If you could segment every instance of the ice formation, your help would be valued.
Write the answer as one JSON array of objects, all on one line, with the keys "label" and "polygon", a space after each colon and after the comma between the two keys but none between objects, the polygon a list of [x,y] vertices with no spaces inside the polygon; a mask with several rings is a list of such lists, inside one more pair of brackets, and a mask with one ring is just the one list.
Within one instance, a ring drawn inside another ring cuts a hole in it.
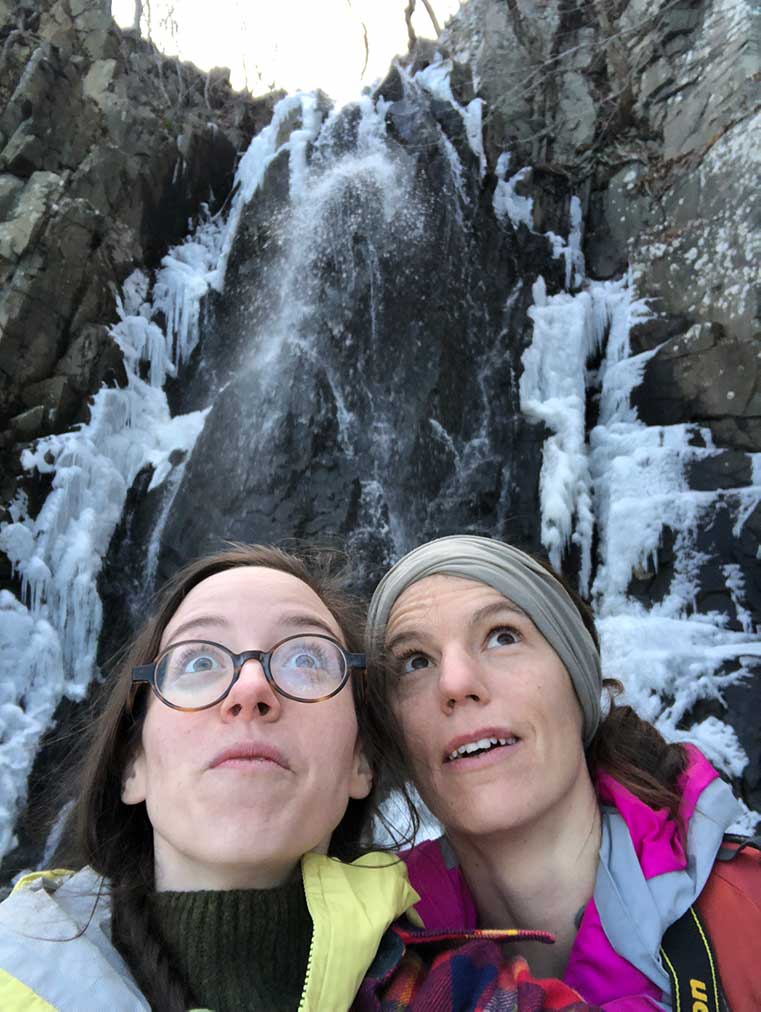
[{"label": "ice formation", "polygon": [[[39,441],[21,456],[24,469],[52,475],[52,489],[37,516],[30,517],[22,498],[11,509],[12,521],[0,528],[0,544],[21,579],[21,602],[6,590],[0,596],[0,858],[15,846],[13,827],[26,796],[27,782],[38,747],[62,697],[83,700],[96,672],[96,650],[103,615],[96,583],[112,534],[122,514],[127,493],[138,472],[148,464],[153,468],[152,489],[171,476],[173,452],[189,454],[204,424],[204,410],[171,418],[163,384],[192,353],[199,339],[199,316],[202,300],[211,288],[222,291],[228,257],[243,207],[260,185],[270,161],[283,146],[291,151],[291,191],[297,191],[306,169],[305,145],[317,135],[322,118],[313,95],[289,96],[276,105],[271,123],[255,137],[238,166],[234,197],[226,221],[208,216],[185,241],[168,252],[153,280],[137,270],[126,280],[117,302],[118,321],[110,331],[123,352],[128,381],[123,389],[102,388],[92,400],[89,423]],[[296,115],[302,126],[287,133],[283,126]]]},{"label": "ice formation", "polygon": [[483,141],[483,127],[482,120],[483,100],[475,97],[465,107],[455,99],[451,85],[452,61],[443,57],[438,52],[431,63],[425,68],[414,75],[414,81],[421,86],[433,97],[450,105],[462,118],[464,132],[471,151],[478,160],[480,177],[485,177],[487,166]]},{"label": "ice formation", "polygon": [[[695,611],[701,557],[695,547],[697,530],[710,511],[716,509],[725,493],[690,490],[685,475],[690,461],[717,453],[708,430],[701,430],[703,446],[692,445],[693,425],[645,426],[630,405],[630,390],[639,383],[646,361],[655,351],[631,356],[629,335],[632,324],[650,315],[645,302],[634,297],[631,277],[611,282],[587,282],[578,294],[564,292],[548,297],[541,277],[534,286],[533,341],[523,356],[524,372],[520,381],[521,407],[529,416],[545,423],[551,433],[544,442],[540,487],[543,543],[556,566],[571,541],[580,547],[582,593],[591,592],[601,637],[604,674],[623,681],[626,700],[673,741],[694,741],[720,770],[737,778],[748,761],[732,727],[712,716],[683,729],[679,725],[699,700],[722,700],[722,689],[749,676],[761,660],[761,646],[745,604],[739,567],[726,566],[725,573],[743,631],[728,629],[726,615]],[[666,526],[675,533],[676,573],[665,597],[648,609],[627,593],[633,575],[656,566],[658,547]],[[598,423],[585,438],[587,363],[604,341],[605,355],[595,382],[599,385],[600,411]],[[754,459],[754,484],[738,495],[747,501],[746,517],[761,495],[760,471]],[[759,816],[745,809],[734,828],[738,832],[753,831]],[[591,587],[593,531],[599,538],[596,572]]]},{"label": "ice formation", "polygon": [[503,152],[499,157],[496,168],[497,184],[495,188],[493,199],[493,206],[495,213],[500,220],[509,219],[515,229],[524,224],[529,230],[533,230],[533,198],[516,194],[516,186],[520,183],[530,179],[532,170],[529,166],[523,168],[509,178],[507,176],[511,157],[509,152]]}]

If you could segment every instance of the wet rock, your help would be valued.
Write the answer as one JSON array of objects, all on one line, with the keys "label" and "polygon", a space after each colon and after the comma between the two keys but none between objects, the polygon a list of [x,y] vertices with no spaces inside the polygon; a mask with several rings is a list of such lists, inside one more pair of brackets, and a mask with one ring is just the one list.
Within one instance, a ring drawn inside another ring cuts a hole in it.
[{"label": "wet rock", "polygon": [[691,462],[688,471],[688,483],[690,488],[697,491],[711,491],[717,488],[740,488],[753,485],[752,459],[745,453],[735,450],[729,450]]},{"label": "wet rock", "polygon": [[640,182],[648,169],[643,162],[636,160],[626,164],[611,176],[603,190],[595,192],[591,201],[586,251],[590,268],[596,276],[603,278],[619,275],[626,269],[630,258],[631,246],[644,229],[656,226],[662,219],[661,213],[649,196],[640,189]]},{"label": "wet rock", "polygon": [[403,87],[401,75],[397,66],[393,65],[387,75],[379,85],[375,89],[373,93],[373,98],[382,97],[388,102],[395,102],[400,101],[403,97]]},{"label": "wet rock", "polygon": [[709,420],[708,425],[717,445],[722,446],[732,446],[749,453],[756,452],[761,445],[761,417],[734,417],[732,418],[717,418]]},{"label": "wet rock", "polygon": [[748,757],[748,762],[742,774],[743,793],[749,806],[755,811],[761,810],[761,724],[758,720],[758,689],[752,677],[742,682],[728,686],[724,693],[727,709],[732,715],[732,723],[740,742]]},{"label": "wet rock", "polygon": [[[107,619],[98,646],[98,663],[108,669],[118,651],[128,642],[143,619],[153,591],[153,583],[146,558],[151,541],[156,516],[160,511],[170,490],[168,483],[149,491],[154,469],[147,465],[137,475],[128,493],[121,519],[112,536],[109,550],[98,580],[98,590]],[[137,553],[141,558],[141,565],[136,567],[133,560]]]},{"label": "wet rock", "polygon": [[[719,324],[701,324],[692,326],[685,334],[669,339],[645,365],[642,383],[633,394],[633,401],[641,419],[649,424],[672,424],[691,421],[720,422],[725,423],[714,433],[726,439],[733,439],[733,429],[725,424],[728,419],[738,417],[748,422],[761,421],[761,364],[756,343],[746,343],[730,337]],[[742,445],[723,443],[744,450],[755,426],[745,427],[745,437],[739,441]],[[760,443],[752,449],[761,449]]]},{"label": "wet rock", "polygon": [[82,397],[96,392],[102,384],[122,386],[126,384],[126,375],[121,351],[104,325],[85,325],[70,345],[67,351],[56,366],[56,373],[65,378],[74,390]]},{"label": "wet rock", "polygon": [[20,442],[30,442],[31,440],[47,433],[46,412],[43,405],[38,405],[10,419],[10,425],[15,439]]},{"label": "wet rock", "polygon": [[56,376],[25,388],[22,392],[22,400],[31,407],[41,405],[44,409],[45,426],[51,431],[61,431],[67,427],[73,419],[79,405],[79,399],[75,390],[64,376]]},{"label": "wet rock", "polygon": [[690,322],[685,316],[671,315],[662,312],[659,300],[652,300],[650,305],[655,315],[645,320],[637,323],[630,329],[630,340],[632,354],[637,354],[654,349],[676,335],[683,335],[689,328]]},{"label": "wet rock", "polygon": [[422,116],[418,105],[410,100],[402,99],[391,104],[387,112],[387,116],[390,128],[395,136],[403,143],[412,144],[418,138],[418,143],[434,144],[436,140],[435,128],[429,118]]},{"label": "wet rock", "polygon": [[[439,125],[440,103],[394,102],[388,113],[397,183],[374,178],[372,167],[350,177],[336,168],[357,112],[344,109],[345,123],[331,124],[334,158],[321,163],[318,145],[313,168],[324,173],[318,188],[321,210],[288,204],[287,163],[272,162],[262,189],[246,209],[229,260],[225,299],[212,302],[207,319],[203,359],[175,395],[185,410],[214,402],[185,471],[162,534],[158,581],[183,562],[227,537],[269,541],[337,537],[362,553],[362,589],[368,589],[388,560],[392,541],[382,517],[404,517],[404,530],[394,533],[396,547],[457,529],[510,532],[511,539],[536,547],[537,516],[532,504],[537,487],[541,427],[529,425],[519,414],[514,376],[529,335],[530,287],[521,278],[543,273],[552,290],[564,276],[544,237],[497,222],[472,152],[463,158],[462,182],[468,218],[462,221]],[[301,214],[308,214],[309,229],[304,231]],[[379,434],[395,433],[386,445]],[[515,291],[506,308],[505,290]]]}]

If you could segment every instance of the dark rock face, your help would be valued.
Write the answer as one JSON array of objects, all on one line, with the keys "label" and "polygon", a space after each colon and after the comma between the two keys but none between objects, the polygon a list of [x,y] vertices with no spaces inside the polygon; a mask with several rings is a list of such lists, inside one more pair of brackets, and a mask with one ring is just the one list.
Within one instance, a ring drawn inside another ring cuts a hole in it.
[{"label": "dark rock face", "polygon": [[97,0],[71,5],[65,0],[50,0],[34,6],[0,5],[1,72],[0,77],[0,448],[3,476],[0,492],[3,504],[13,497],[18,471],[17,445],[87,418],[87,398],[104,382],[122,381],[121,355],[102,325],[115,317],[114,291],[136,266],[154,266],[169,244],[180,239],[203,201],[223,202],[229,190],[237,153],[269,117],[273,103],[234,95],[222,70],[208,75],[159,55],[150,44],[121,32],[111,19],[109,2]]},{"label": "dark rock face", "polygon": [[752,452],[761,451],[761,363],[758,344],[741,341],[728,335],[721,323],[694,325],[678,336],[664,342],[647,364],[642,382],[632,398],[641,418],[649,424],[673,424],[681,422],[700,422],[711,430],[717,445]]},{"label": "dark rock face", "polygon": [[542,19],[531,16],[522,2],[510,5],[498,0],[471,0],[448,26],[441,39],[456,58],[469,57],[487,105],[486,144],[491,165],[503,150],[512,151],[512,165],[549,165],[570,175],[585,206],[587,265],[593,277],[608,278],[632,267],[639,294],[655,300],[660,314],[685,317],[687,325],[720,323],[730,337],[752,346],[759,331],[757,257],[751,238],[758,229],[758,205],[751,196],[757,170],[752,152],[759,129],[755,80],[759,67],[754,16],[750,8],[703,0],[682,8],[666,2],[588,5],[583,11],[557,0],[544,4]]}]

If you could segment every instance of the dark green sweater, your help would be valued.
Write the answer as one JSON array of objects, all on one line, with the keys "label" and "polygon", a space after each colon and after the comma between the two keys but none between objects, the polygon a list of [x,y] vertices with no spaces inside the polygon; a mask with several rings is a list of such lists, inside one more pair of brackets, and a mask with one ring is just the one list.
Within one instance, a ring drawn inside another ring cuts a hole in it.
[{"label": "dark green sweater", "polygon": [[217,1012],[288,1012],[297,1010],[303,989],[312,934],[312,925],[305,898],[301,876],[276,889],[155,893],[150,898],[150,908],[155,927],[196,1005]]}]

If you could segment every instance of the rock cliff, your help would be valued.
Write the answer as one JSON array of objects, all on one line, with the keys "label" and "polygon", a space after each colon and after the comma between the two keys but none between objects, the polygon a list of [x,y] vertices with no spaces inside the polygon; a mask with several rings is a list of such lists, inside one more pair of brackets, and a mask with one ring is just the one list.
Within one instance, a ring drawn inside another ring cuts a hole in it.
[{"label": "rock cliff", "polygon": [[[636,400],[643,420],[654,423],[703,422],[720,446],[752,452],[761,451],[761,321],[759,317],[760,204],[758,199],[761,14],[744,0],[693,0],[646,3],[641,0],[597,0],[582,7],[557,0],[470,0],[448,26],[441,40],[468,67],[486,104],[485,143],[493,165],[502,150],[513,151],[513,164],[569,175],[584,204],[586,265],[594,277],[606,278],[631,268],[638,291],[649,299],[659,318],[638,337],[638,351],[660,346],[648,365]],[[542,187],[536,189],[537,222],[541,225]]]},{"label": "rock cliff", "polygon": [[232,93],[226,70],[203,74],[191,65],[162,57],[150,43],[121,31],[111,18],[109,0],[62,0],[33,3],[0,2],[0,461],[0,501],[4,505],[14,497],[20,445],[88,418],[87,399],[104,383],[124,383],[122,356],[107,330],[115,315],[115,297],[123,280],[137,266],[155,266],[170,244],[179,240],[205,203],[216,212],[229,194],[237,155],[271,115],[272,102]]}]

